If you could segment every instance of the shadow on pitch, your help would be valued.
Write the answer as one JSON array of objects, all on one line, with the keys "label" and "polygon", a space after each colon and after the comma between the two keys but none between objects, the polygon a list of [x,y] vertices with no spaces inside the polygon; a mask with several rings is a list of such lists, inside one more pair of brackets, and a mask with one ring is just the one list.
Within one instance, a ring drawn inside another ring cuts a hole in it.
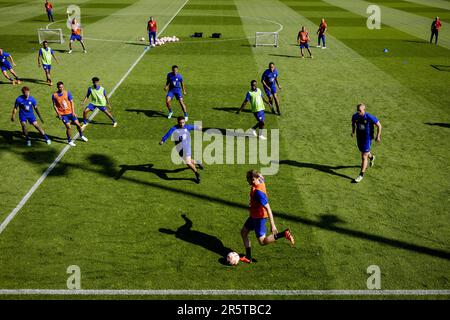
[{"label": "shadow on pitch", "polygon": [[137,115],[142,114],[150,118],[158,117],[162,117],[166,118],[167,116],[168,115],[162,112],[163,111],[158,111],[146,109],[127,109],[124,111],[131,112],[136,112]]},{"label": "shadow on pitch", "polygon": [[293,55],[277,54],[268,54],[271,56],[281,57],[288,58],[297,58],[297,59],[301,57],[298,55]]},{"label": "shadow on pitch", "polygon": [[201,247],[219,255],[220,257],[218,261],[223,265],[227,265],[226,258],[227,254],[233,250],[229,248],[225,247],[220,239],[214,236],[200,231],[192,230],[193,223],[185,214],[181,215],[185,222],[184,225],[180,226],[176,231],[168,229],[162,228],[159,229],[159,232],[170,235],[174,235],[176,238],[184,241]]},{"label": "shadow on pitch", "polygon": [[25,82],[29,82],[31,83],[44,85],[48,86],[48,83],[44,80],[40,79],[26,78],[21,78],[19,79],[23,82],[21,83]]},{"label": "shadow on pitch", "polygon": [[166,174],[173,173],[178,173],[190,169],[186,167],[171,170],[154,168],[154,164],[144,164],[142,165],[120,165],[119,167],[121,168],[115,177],[115,180],[119,180],[127,171],[135,171],[152,173],[164,180],[193,181],[195,182],[196,180],[192,178],[171,178]]},{"label": "shadow on pitch", "polygon": [[[240,108],[228,107],[213,107],[212,109],[220,111],[223,111],[231,113],[236,113],[236,111]],[[244,113],[251,113],[251,110],[247,109],[245,109],[240,112]]]},{"label": "shadow on pitch", "polygon": [[430,66],[439,71],[446,72],[450,72],[450,65],[430,65]]},{"label": "shadow on pitch", "polygon": [[[374,242],[396,248],[443,259],[450,260],[450,252],[440,249],[431,248],[424,246],[382,236],[367,232],[352,229],[339,225],[345,223],[337,215],[329,214],[320,214],[318,221],[300,216],[300,213],[288,213],[273,211],[275,217],[301,224],[309,227],[316,228],[358,239]],[[179,188],[149,181],[146,181],[132,177],[122,176],[120,180],[168,192],[177,195],[182,194],[192,198],[241,210],[248,210],[248,204],[231,201],[216,195],[212,196],[205,194],[200,191],[196,192],[186,188]],[[89,165],[81,164],[67,164],[61,163],[56,167],[64,166],[68,169],[75,167],[82,170],[100,174],[109,177],[115,178],[120,171],[117,170],[114,162],[110,157],[99,154],[92,154],[87,159],[98,168],[93,168]],[[51,175],[55,175],[54,171]]]},{"label": "shadow on pitch", "polygon": [[[15,130],[17,131],[12,131],[0,130],[0,137],[3,139],[0,139],[0,145],[8,144],[10,145],[25,146],[25,139],[21,131]],[[35,128],[29,124],[28,128],[29,132],[28,131],[29,136],[32,141],[39,141],[46,145],[45,141],[42,137],[39,132],[34,132]],[[66,139],[46,134],[52,142],[61,143],[67,143]]]},{"label": "shadow on pitch", "polygon": [[450,128],[450,123],[432,123],[428,122],[424,124],[432,126],[437,126],[446,128]]},{"label": "shadow on pitch", "polygon": [[323,172],[332,175],[340,177],[354,181],[352,177],[336,172],[335,170],[351,168],[358,168],[361,166],[352,165],[354,166],[332,166],[316,164],[312,163],[300,162],[293,160],[281,160],[278,164],[284,165],[288,165],[303,168],[309,168]]},{"label": "shadow on pitch", "polygon": [[[246,134],[243,132],[234,131],[234,129],[215,128],[211,128],[207,127],[206,128],[202,128],[202,132],[204,133],[210,130],[214,130],[220,132],[221,135],[226,136],[250,138],[256,138],[256,137],[250,134]],[[211,132],[212,131],[208,132],[211,133]]]}]

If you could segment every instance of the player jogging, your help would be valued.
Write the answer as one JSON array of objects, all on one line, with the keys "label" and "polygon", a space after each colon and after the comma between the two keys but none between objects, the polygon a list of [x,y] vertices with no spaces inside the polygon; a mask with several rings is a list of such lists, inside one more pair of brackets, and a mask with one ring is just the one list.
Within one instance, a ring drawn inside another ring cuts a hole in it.
[{"label": "player jogging", "polygon": [[324,19],[322,17],[321,22],[317,31],[318,39],[318,44],[317,48],[320,48],[321,46],[321,40],[323,45],[322,48],[322,49],[326,49],[326,44],[325,33],[327,29],[327,24]]},{"label": "player jogging", "polygon": [[152,38],[153,40],[153,44],[156,45],[157,29],[157,24],[153,17],[150,17],[148,23],[147,22],[147,27],[149,42],[150,47],[152,44]]},{"label": "player jogging", "polygon": [[[92,80],[93,85],[88,88],[86,96],[82,104],[82,108],[90,97],[91,103],[85,107],[83,113],[83,127],[85,127],[88,122],[87,117],[88,113],[92,111],[96,108],[105,113],[110,119],[112,121],[113,127],[117,127],[117,122],[114,118],[110,111],[112,108],[105,89],[100,86],[100,79],[97,77],[93,77]],[[108,111],[107,104],[109,108]]]},{"label": "player jogging", "polygon": [[263,131],[265,123],[265,117],[264,108],[265,110],[264,102],[269,105],[269,102],[264,99],[262,92],[257,86],[257,81],[252,79],[251,84],[251,90],[247,92],[246,97],[241,106],[236,113],[238,114],[244,109],[248,102],[250,102],[251,110],[258,122],[252,129],[252,135],[257,136],[256,132],[256,128],[259,128],[259,133],[258,137],[263,140],[268,139],[263,135]]},{"label": "player jogging", "polygon": [[[245,256],[241,257],[240,260],[247,263],[252,263],[251,242],[248,236],[250,232],[254,230],[259,243],[262,246],[272,243],[281,238],[286,238],[292,245],[296,244],[294,238],[289,229],[286,229],[279,233],[275,225],[273,214],[269,203],[265,183],[264,178],[257,170],[249,170],[246,175],[247,181],[251,187],[250,192],[250,197],[249,210],[250,216],[246,221],[241,230],[241,234],[244,244],[246,252]],[[267,236],[266,233],[266,221],[268,217],[269,219],[272,234]]]},{"label": "player jogging", "polygon": [[34,126],[44,138],[47,144],[51,145],[51,141],[39,125],[34,114],[33,109],[35,110],[38,116],[42,123],[44,123],[41,116],[37,106],[37,102],[34,97],[30,96],[30,89],[26,86],[22,88],[22,94],[15,101],[14,107],[12,111],[11,121],[14,122],[16,117],[17,109],[19,109],[19,118],[22,129],[23,134],[25,137],[27,146],[31,146],[31,141],[28,134],[27,125],[27,121]]},{"label": "player jogging", "polygon": [[46,0],[44,5],[45,7],[48,18],[48,20],[54,22],[54,19],[52,13],[53,6],[52,3],[51,3],[47,0]]},{"label": "player jogging", "polygon": [[281,115],[280,111],[279,100],[277,94],[277,86],[280,91],[282,86],[279,85],[278,78],[278,72],[273,62],[270,62],[268,69],[266,69],[262,75],[261,81],[264,87],[265,92],[269,100],[269,103],[273,113],[274,112],[273,105],[274,100],[277,109],[278,115]]},{"label": "player jogging", "polygon": [[378,119],[374,116],[366,112],[366,107],[363,103],[357,104],[357,111],[352,117],[352,132],[351,136],[354,137],[356,130],[357,144],[359,149],[361,153],[361,157],[362,161],[361,166],[361,171],[359,175],[355,178],[354,182],[358,183],[363,179],[369,160],[370,162],[370,167],[374,166],[375,156],[371,152],[371,143],[373,139],[374,133],[374,125],[377,129],[376,141],[381,143],[381,132],[382,128],[381,124]]},{"label": "player jogging", "polygon": [[309,39],[309,34],[304,26],[302,26],[301,30],[298,34],[297,39],[298,45],[300,46],[301,58],[305,58],[304,57],[303,49],[306,48],[310,56],[310,58],[314,58],[313,57],[309,48],[309,43],[310,37]]},{"label": "player jogging", "polygon": [[181,116],[177,118],[178,124],[169,129],[169,131],[164,135],[159,143],[161,145],[169,138],[173,136],[173,140],[175,141],[176,150],[179,155],[190,169],[194,172],[196,179],[196,184],[200,183],[200,175],[197,170],[196,165],[201,169],[203,169],[202,163],[191,158],[191,144],[190,131],[195,130],[201,130],[201,128],[197,126],[186,124],[185,117]]},{"label": "player jogging", "polygon": [[72,94],[68,91],[64,90],[64,86],[63,82],[57,82],[57,90],[52,96],[53,107],[55,111],[57,116],[64,124],[66,128],[66,133],[69,145],[73,147],[77,145],[71,140],[71,123],[75,124],[78,130],[80,137],[83,141],[87,142],[88,140],[83,134],[81,126],[76,116],[73,101]]},{"label": "player jogging", "polygon": [[168,115],[168,119],[172,118],[173,112],[171,106],[171,100],[175,97],[179,102],[183,112],[184,112],[184,117],[186,122],[188,121],[188,117],[187,108],[184,102],[183,95],[187,95],[186,90],[182,76],[178,72],[178,65],[173,65],[172,68],[172,72],[168,73],[166,83],[164,90],[167,91],[166,100],[166,105],[169,111]]},{"label": "player jogging", "polygon": [[71,25],[71,35],[69,45],[69,49],[68,54],[72,53],[72,44],[75,40],[79,41],[82,46],[83,50],[83,53],[87,53],[87,51],[85,48],[84,42],[83,42],[81,34],[81,26],[77,21],[76,19],[73,19]]},{"label": "player jogging", "polygon": [[439,44],[438,43],[438,39],[439,29],[440,29],[442,25],[440,20],[439,17],[436,17],[433,21],[431,27],[431,31],[430,44],[432,43],[433,39],[434,36],[435,38],[435,45]]},{"label": "player jogging", "polygon": [[46,40],[42,42],[43,46],[39,51],[38,54],[38,67],[41,67],[41,62],[46,76],[46,80],[49,86],[52,86],[53,84],[51,80],[51,71],[52,57],[54,58],[57,63],[59,63],[57,59],[54,54],[54,51],[48,46],[48,42]]},{"label": "player jogging", "polygon": [[[4,52],[2,48],[0,48],[0,68],[4,77],[10,81],[13,85],[22,83],[13,69],[13,65],[15,67],[16,65],[12,57],[9,53],[5,52]],[[11,78],[8,74],[8,70],[15,78],[15,79]]]}]

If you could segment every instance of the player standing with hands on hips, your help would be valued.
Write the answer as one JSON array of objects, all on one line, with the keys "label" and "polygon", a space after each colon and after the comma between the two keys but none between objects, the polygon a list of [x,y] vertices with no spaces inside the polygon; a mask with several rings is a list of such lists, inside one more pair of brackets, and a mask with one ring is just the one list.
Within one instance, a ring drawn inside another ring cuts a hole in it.
[{"label": "player standing with hands on hips", "polygon": [[381,142],[381,132],[382,128],[381,124],[378,119],[374,116],[366,112],[366,108],[365,104],[361,103],[357,105],[357,111],[352,117],[352,131],[351,136],[354,137],[356,131],[357,143],[358,147],[361,153],[361,157],[362,161],[360,174],[355,178],[354,182],[356,183],[360,182],[363,178],[369,162],[370,160],[370,167],[374,166],[375,156],[371,152],[371,143],[373,139],[374,133],[374,126],[378,127],[377,128],[376,142]]}]

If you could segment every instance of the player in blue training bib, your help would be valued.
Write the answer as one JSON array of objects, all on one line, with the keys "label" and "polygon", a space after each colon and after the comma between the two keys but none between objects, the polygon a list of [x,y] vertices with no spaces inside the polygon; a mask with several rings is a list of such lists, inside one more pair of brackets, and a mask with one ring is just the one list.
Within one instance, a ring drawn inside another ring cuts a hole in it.
[{"label": "player in blue training bib", "polygon": [[188,117],[187,108],[184,102],[183,95],[187,95],[186,90],[184,83],[183,78],[178,72],[178,65],[173,65],[172,68],[172,72],[168,73],[166,83],[164,90],[167,91],[166,100],[166,105],[169,111],[168,115],[168,119],[172,118],[173,112],[171,106],[171,102],[174,97],[179,101],[181,107],[184,114],[185,121],[188,122]]},{"label": "player in blue training bib", "polygon": [[43,137],[47,143],[47,144],[51,144],[51,141],[39,125],[34,114],[34,109],[42,123],[44,123],[37,107],[37,102],[34,97],[30,96],[30,90],[27,86],[22,88],[22,94],[15,101],[14,107],[12,111],[11,120],[14,123],[17,111],[19,109],[19,118],[21,125],[23,134],[25,137],[27,146],[31,146],[31,142],[30,138],[28,134],[27,126],[27,122],[33,125],[39,132]]},{"label": "player in blue training bib", "polygon": [[[10,81],[13,85],[18,84],[22,83],[21,82],[15,71],[14,72],[13,65],[15,68],[16,65],[12,57],[9,53],[5,52],[4,52],[2,48],[0,48],[0,69],[5,78]],[[14,79],[8,75],[8,71],[13,75],[15,79]]]},{"label": "player in blue training bib", "polygon": [[377,129],[376,141],[381,143],[381,132],[382,128],[381,124],[378,119],[374,116],[366,112],[366,106],[361,103],[357,105],[357,111],[352,117],[352,137],[356,135],[358,148],[361,153],[361,157],[362,161],[360,174],[355,178],[354,182],[359,183],[363,178],[366,170],[369,162],[370,162],[370,167],[374,166],[375,156],[371,152],[371,144],[374,137],[374,128],[376,125]]},{"label": "player in blue training bib", "polygon": [[269,100],[269,104],[273,113],[276,111],[273,109],[273,103],[274,101],[276,106],[278,115],[281,115],[280,110],[279,101],[277,93],[277,88],[281,91],[281,86],[279,85],[278,78],[278,72],[273,62],[270,62],[268,69],[266,69],[262,75],[261,79],[261,83],[263,84],[265,92]]}]

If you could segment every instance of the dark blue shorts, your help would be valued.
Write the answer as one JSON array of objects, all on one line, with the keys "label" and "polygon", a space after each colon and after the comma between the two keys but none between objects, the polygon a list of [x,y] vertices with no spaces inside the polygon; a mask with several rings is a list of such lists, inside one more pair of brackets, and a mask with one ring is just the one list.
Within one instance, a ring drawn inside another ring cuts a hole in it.
[{"label": "dark blue shorts", "polygon": [[264,110],[263,110],[253,113],[255,117],[258,122],[264,122],[265,120],[265,114]]},{"label": "dark blue shorts", "polygon": [[65,115],[61,116],[61,119],[64,124],[77,121],[78,120],[77,117],[72,114],[67,114],[69,115]]},{"label": "dark blue shorts", "polygon": [[44,64],[42,65],[44,70],[46,70],[50,71],[51,69],[51,65]]},{"label": "dark blue shorts", "polygon": [[358,148],[361,152],[365,153],[370,152],[372,139],[367,139],[363,138],[365,139],[357,139],[357,142]]},{"label": "dark blue shorts", "polygon": [[309,48],[309,44],[307,43],[301,43],[300,46],[301,49],[305,48]]},{"label": "dark blue shorts", "polygon": [[264,87],[265,92],[268,97],[269,97],[274,94],[277,93],[277,88],[275,84],[273,84],[270,88],[269,90],[267,87]]},{"label": "dark blue shorts", "polygon": [[172,89],[174,90],[169,90],[167,94],[167,97],[171,97],[169,98],[173,99],[174,95],[176,99],[179,100],[183,98],[182,93],[182,91],[180,90]]},{"label": "dark blue shorts", "polygon": [[156,32],[154,32],[150,31],[149,33],[148,31],[149,42],[151,39],[156,40],[156,36],[157,36]]},{"label": "dark blue shorts", "polygon": [[31,124],[35,122],[36,120],[36,118],[34,114],[31,114],[27,115],[19,115],[20,122],[27,122],[27,121]]},{"label": "dark blue shorts", "polygon": [[96,106],[91,103],[87,106],[86,105],[86,109],[89,109],[91,111],[95,110],[95,108],[97,108],[102,111],[106,111],[106,106]]},{"label": "dark blue shorts", "polygon": [[259,238],[265,235],[266,233],[266,222],[267,218],[255,218],[249,217],[246,221],[244,225],[245,228],[251,231],[255,230],[256,237]]},{"label": "dark blue shorts", "polygon": [[81,41],[82,39],[81,35],[76,35],[72,34],[70,38],[70,41],[74,41],[76,40]]},{"label": "dark blue shorts", "polygon": [[3,65],[0,67],[2,72],[5,71],[11,70],[12,69],[12,65],[8,63],[9,64]]}]

